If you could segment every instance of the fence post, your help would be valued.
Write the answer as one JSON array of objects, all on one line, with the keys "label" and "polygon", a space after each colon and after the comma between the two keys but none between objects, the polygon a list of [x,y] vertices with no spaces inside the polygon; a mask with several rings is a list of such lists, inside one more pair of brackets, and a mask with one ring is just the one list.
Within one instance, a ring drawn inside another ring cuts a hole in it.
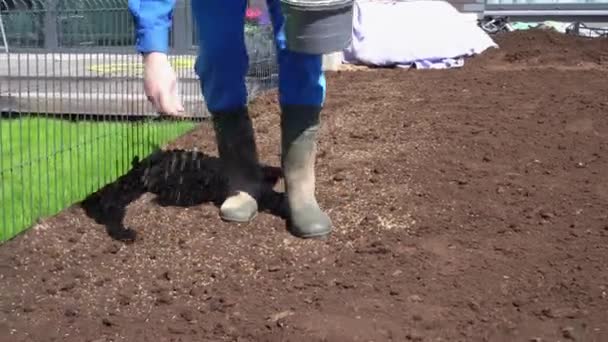
[{"label": "fence post", "polygon": [[174,9],[173,22],[173,48],[179,52],[183,52],[187,50],[192,46],[191,41],[191,37],[192,31],[187,29],[190,27],[188,17],[189,2],[186,0],[176,0],[176,4]]},{"label": "fence post", "polygon": [[7,40],[3,22],[2,17],[0,14],[0,29],[2,37],[5,53],[8,54],[9,52],[8,42]]},{"label": "fence post", "polygon": [[44,48],[47,50],[56,50],[59,45],[58,32],[57,25],[58,27],[57,4],[57,0],[47,0],[45,7],[43,23],[44,37]]}]

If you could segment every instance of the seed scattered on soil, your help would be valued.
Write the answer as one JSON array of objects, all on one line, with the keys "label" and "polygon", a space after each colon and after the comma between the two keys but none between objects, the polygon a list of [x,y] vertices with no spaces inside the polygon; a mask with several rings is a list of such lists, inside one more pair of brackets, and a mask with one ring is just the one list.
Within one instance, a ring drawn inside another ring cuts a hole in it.
[{"label": "seed scattered on soil", "polygon": [[259,96],[250,105],[264,176],[273,187],[260,200],[261,213],[249,224],[234,224],[219,220],[217,204],[224,190],[212,126],[206,122],[166,146],[151,165],[142,165],[79,205],[40,222],[36,228],[0,246],[0,341],[221,341],[314,340],[343,341],[402,341],[563,340],[601,341],[608,330],[607,280],[602,271],[608,269],[607,225],[608,116],[606,98],[608,91],[608,39],[589,40],[543,31],[525,31],[496,36],[501,48],[468,60],[457,70],[423,70],[381,69],[327,73],[328,92],[319,133],[319,158],[316,166],[317,198],[334,223],[334,233],[325,241],[297,239],[287,232],[280,164],[280,116],[276,90]]}]

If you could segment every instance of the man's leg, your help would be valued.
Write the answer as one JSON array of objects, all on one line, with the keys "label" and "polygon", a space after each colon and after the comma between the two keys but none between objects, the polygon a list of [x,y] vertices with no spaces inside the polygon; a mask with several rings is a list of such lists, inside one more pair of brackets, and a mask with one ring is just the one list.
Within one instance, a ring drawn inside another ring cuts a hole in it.
[{"label": "man's leg", "polygon": [[195,68],[200,78],[202,90],[207,106],[212,116],[219,154],[228,183],[229,195],[220,208],[221,217],[227,221],[247,222],[256,215],[258,208],[256,199],[259,195],[261,178],[261,171],[258,160],[252,124],[247,109],[247,92],[245,80],[248,66],[248,57],[244,40],[244,19],[246,8],[246,0],[223,1],[219,0],[199,0],[192,2],[193,15],[196,21],[200,49]]},{"label": "man's leg", "polygon": [[308,238],[325,236],[331,232],[332,224],[327,214],[321,210],[315,196],[315,166],[317,134],[320,122],[320,113],[324,102],[326,87],[325,79],[322,67],[322,56],[298,53],[287,50],[283,28],[284,18],[281,12],[280,0],[267,0],[268,8],[272,19],[278,53],[279,73],[279,87],[281,111],[282,147],[282,163],[290,212],[290,228],[293,234],[300,237]]}]

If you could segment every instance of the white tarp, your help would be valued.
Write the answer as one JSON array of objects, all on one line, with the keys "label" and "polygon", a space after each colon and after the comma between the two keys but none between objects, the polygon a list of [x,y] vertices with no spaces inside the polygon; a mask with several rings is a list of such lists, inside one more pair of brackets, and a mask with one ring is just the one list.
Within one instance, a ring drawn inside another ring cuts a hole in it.
[{"label": "white tarp", "polygon": [[444,68],[461,66],[465,57],[481,53],[491,47],[498,47],[496,43],[479,27],[475,21],[457,11],[452,5],[443,1],[360,1],[355,1],[353,25],[353,43],[344,52],[344,58],[347,63],[377,66],[415,66],[421,68]]}]

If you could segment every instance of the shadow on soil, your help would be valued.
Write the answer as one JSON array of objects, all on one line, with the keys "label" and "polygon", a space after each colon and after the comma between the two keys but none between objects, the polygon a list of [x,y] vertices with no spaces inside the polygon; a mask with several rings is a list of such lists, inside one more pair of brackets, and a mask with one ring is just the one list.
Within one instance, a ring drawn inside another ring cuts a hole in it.
[{"label": "shadow on soil", "polygon": [[[181,150],[162,151],[141,162],[133,162],[133,169],[121,178],[85,199],[81,204],[88,216],[106,227],[108,235],[114,239],[129,243],[135,241],[137,237],[136,231],[123,225],[127,207],[145,193],[149,192],[156,195],[155,202],[161,206],[168,206],[191,207],[209,203],[219,207],[227,195],[226,182],[220,171],[219,159],[200,152]],[[285,219],[285,203],[283,194],[277,192],[272,189],[282,176],[280,168],[261,165],[264,176],[264,190],[259,202],[260,210]]]}]

